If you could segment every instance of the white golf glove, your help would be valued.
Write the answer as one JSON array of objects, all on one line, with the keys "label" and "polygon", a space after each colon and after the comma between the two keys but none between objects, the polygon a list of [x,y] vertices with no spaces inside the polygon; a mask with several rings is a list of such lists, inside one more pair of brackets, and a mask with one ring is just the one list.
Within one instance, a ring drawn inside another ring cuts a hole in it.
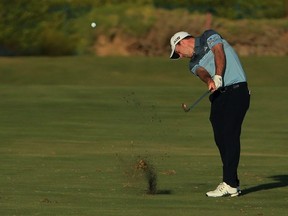
[{"label": "white golf glove", "polygon": [[215,75],[213,78],[214,84],[215,82],[216,89],[218,89],[218,88],[222,87],[222,77],[219,75]]}]

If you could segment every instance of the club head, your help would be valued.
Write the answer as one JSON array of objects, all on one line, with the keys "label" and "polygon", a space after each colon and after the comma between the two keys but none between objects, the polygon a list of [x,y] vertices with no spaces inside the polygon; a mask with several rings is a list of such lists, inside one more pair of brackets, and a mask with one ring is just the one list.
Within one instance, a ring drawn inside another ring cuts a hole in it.
[{"label": "club head", "polygon": [[185,103],[182,103],[181,106],[185,112],[189,112],[190,111],[190,107],[189,109]]},{"label": "club head", "polygon": [[194,102],[191,106],[187,107],[188,106],[184,103],[182,103],[182,107],[185,112],[188,112],[189,111],[197,105],[204,97],[210,93],[210,91],[206,91],[203,95]]}]

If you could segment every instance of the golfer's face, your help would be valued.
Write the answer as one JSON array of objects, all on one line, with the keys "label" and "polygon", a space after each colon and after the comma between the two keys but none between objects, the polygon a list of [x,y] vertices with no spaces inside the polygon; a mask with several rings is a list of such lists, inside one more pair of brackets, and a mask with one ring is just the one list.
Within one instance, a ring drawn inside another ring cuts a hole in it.
[{"label": "golfer's face", "polygon": [[175,51],[180,57],[181,58],[185,57],[190,58],[192,57],[193,50],[186,44],[188,43],[183,43],[183,40],[181,41],[176,45],[175,50]]}]

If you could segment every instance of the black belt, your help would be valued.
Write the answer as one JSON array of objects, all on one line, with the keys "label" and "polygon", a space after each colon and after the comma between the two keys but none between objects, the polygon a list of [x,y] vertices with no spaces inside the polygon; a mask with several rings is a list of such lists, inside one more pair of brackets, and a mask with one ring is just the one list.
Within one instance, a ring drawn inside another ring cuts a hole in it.
[{"label": "black belt", "polygon": [[247,82],[241,82],[239,83],[238,83],[231,85],[219,88],[218,91],[221,93],[230,92],[228,91],[233,91],[233,90],[241,87],[245,87],[246,86],[247,88]]}]

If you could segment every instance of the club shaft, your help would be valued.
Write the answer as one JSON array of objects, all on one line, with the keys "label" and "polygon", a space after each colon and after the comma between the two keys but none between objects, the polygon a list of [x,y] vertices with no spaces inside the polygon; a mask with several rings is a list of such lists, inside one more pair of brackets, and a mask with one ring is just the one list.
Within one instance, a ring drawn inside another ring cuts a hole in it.
[{"label": "club shaft", "polygon": [[190,106],[189,105],[188,111],[194,107],[205,97],[211,92],[209,91],[207,91],[202,95]]}]

